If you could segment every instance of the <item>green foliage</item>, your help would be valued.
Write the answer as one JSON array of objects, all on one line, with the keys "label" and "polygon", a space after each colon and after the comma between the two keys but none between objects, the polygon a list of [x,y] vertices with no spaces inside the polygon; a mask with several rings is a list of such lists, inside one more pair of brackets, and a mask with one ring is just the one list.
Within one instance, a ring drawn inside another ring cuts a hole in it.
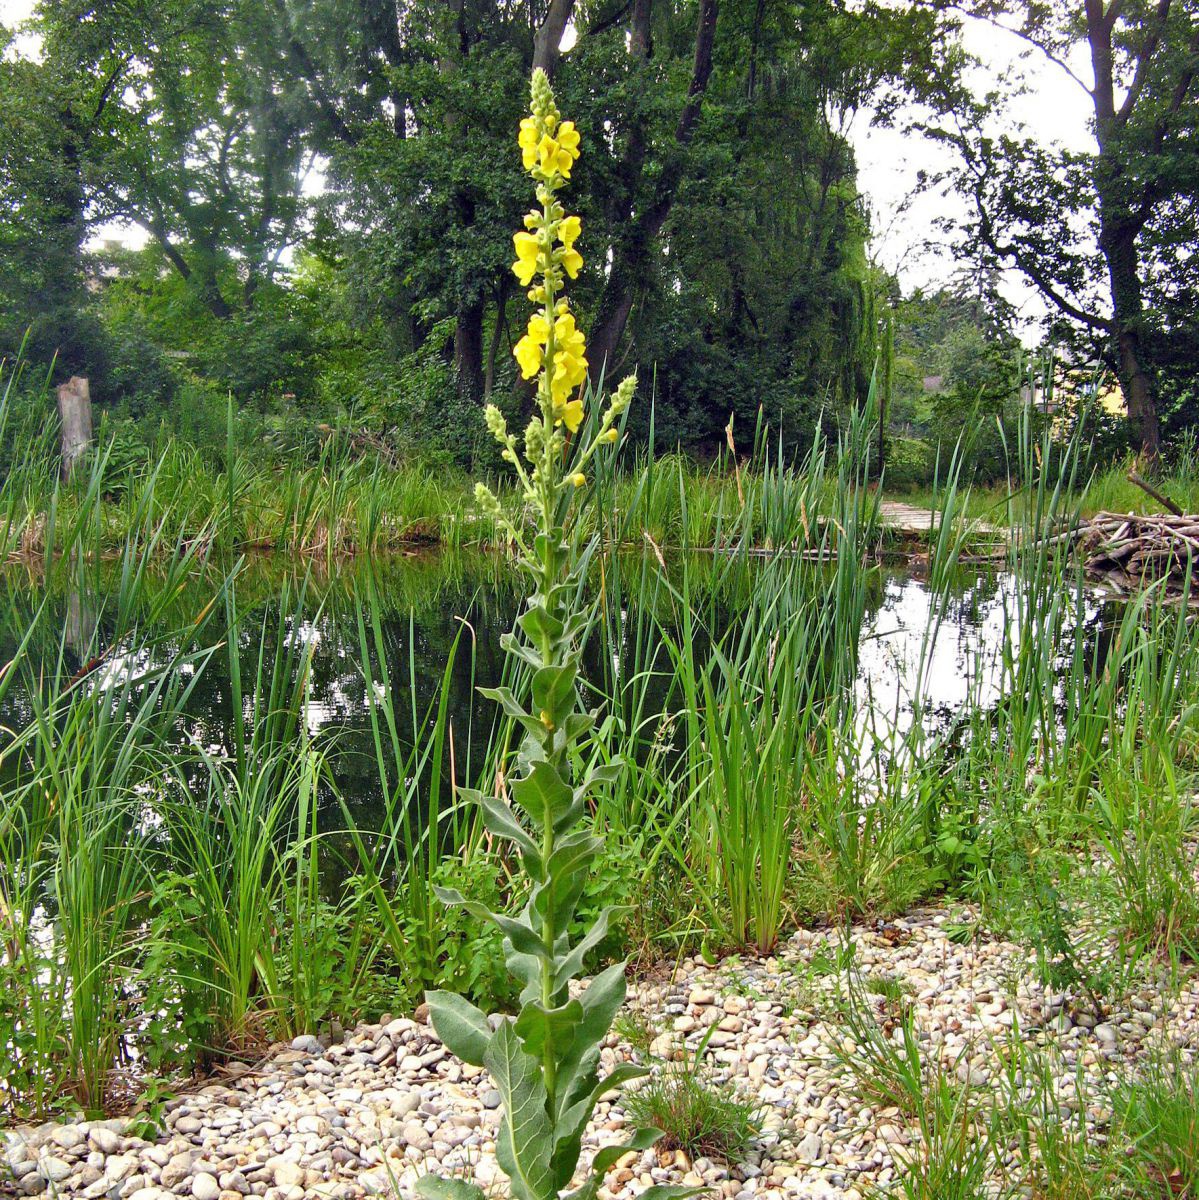
[{"label": "green foliage", "polygon": [[703,1060],[707,1039],[703,1037],[693,1053],[684,1055],[683,1060],[659,1066],[648,1079],[626,1093],[621,1103],[626,1115],[637,1124],[662,1130],[662,1148],[682,1150],[692,1159],[705,1156],[732,1163],[741,1162],[762,1127],[760,1106],[739,1096],[730,1083],[714,1083]]}]

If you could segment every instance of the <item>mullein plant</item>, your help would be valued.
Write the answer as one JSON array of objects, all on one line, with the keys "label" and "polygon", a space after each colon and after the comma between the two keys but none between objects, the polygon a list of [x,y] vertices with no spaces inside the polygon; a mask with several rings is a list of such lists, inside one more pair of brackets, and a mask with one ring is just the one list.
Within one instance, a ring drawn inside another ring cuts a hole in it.
[{"label": "mullein plant", "polygon": [[[565,529],[574,491],[586,484],[586,467],[600,448],[619,440],[616,423],[633,396],[635,378],[622,381],[583,445],[572,445],[584,419],[585,341],[563,291],[583,265],[575,244],[581,233],[579,217],[567,214],[558,198],[579,155],[580,135],[571,121],[562,120],[546,75],[538,69],[531,80],[531,113],[520,124],[519,144],[525,168],[535,183],[538,208],[528,213],[514,240],[517,259],[512,268],[536,308],[514,352],[524,379],[536,379],[537,410],[523,434],[523,453],[497,408],[488,406],[485,418],[538,521],[531,543],[504,515],[494,494],[482,483],[475,489],[481,508],[505,526],[534,590],[504,647],[527,670],[531,700],[528,710],[508,687],[485,691],[524,732],[507,785],[512,801],[463,789],[463,799],[478,805],[488,832],[513,846],[530,881],[529,899],[517,916],[491,912],[451,889],[437,889],[442,900],[492,922],[503,932],[507,966],[522,986],[519,1015],[489,1018],[461,995],[434,991],[427,996],[433,1026],[448,1049],[466,1062],[487,1069],[503,1098],[496,1152],[514,1200],[556,1200],[574,1183],[585,1128],[598,1099],[645,1071],[625,1063],[600,1076],[600,1048],[625,997],[624,962],[613,964],[572,995],[571,984],[607,933],[614,910],[604,910],[587,933],[574,943],[568,931],[590,869],[603,844],[585,819],[590,789],[615,781],[620,766],[598,766],[576,780],[574,766],[594,736],[595,716],[580,709],[577,684],[581,642],[589,619],[578,603],[581,564]],[[662,1135],[655,1129],[638,1129],[624,1143],[599,1150],[584,1181],[569,1192],[570,1200],[592,1200],[607,1170],[628,1152],[646,1150]],[[474,1183],[425,1175],[417,1187],[429,1200],[481,1200],[485,1193]],[[652,1200],[694,1195],[700,1188],[664,1185],[641,1193]]]}]

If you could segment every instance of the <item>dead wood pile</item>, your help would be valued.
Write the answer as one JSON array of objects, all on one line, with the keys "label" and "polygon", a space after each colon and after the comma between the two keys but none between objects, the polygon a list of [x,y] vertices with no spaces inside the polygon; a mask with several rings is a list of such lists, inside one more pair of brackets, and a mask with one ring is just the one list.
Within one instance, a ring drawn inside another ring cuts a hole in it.
[{"label": "dead wood pile", "polygon": [[1126,591],[1167,577],[1172,587],[1189,586],[1191,573],[1199,573],[1199,515],[1139,515],[1102,512],[1082,522],[1073,533],[1076,551],[1082,556],[1087,571],[1115,587]]}]

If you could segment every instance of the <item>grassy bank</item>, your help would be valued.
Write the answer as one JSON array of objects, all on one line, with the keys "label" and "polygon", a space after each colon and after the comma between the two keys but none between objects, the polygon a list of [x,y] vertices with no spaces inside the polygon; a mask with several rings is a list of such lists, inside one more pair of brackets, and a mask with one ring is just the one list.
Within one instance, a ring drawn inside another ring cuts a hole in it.
[{"label": "grassy bank", "polygon": [[[109,1109],[145,1086],[283,1037],[417,1004],[426,986],[449,986],[496,1005],[509,1000],[500,940],[458,909],[447,915],[432,890],[445,883],[490,906],[522,902],[513,874],[454,796],[456,786],[502,789],[514,734],[507,720],[454,718],[448,698],[455,671],[474,680],[489,652],[463,623],[429,679],[390,671],[372,568],[337,592],[333,535],[311,543],[282,529],[314,528],[359,493],[319,464],[294,471],[273,549],[312,547],[315,559],[286,577],[258,574],[233,558],[247,537],[248,496],[266,483],[248,465],[208,478],[175,451],[119,498],[107,493],[102,455],[71,489],[49,483],[31,508],[28,489],[49,462],[31,455],[0,489],[12,554],[44,515],[36,556],[52,563],[53,586],[94,606],[92,621],[61,620],[44,591],[9,573],[0,616],[14,651],[0,673],[0,711],[16,714],[0,736],[0,1037],[10,1063],[0,1099],[9,1117],[34,1117],[63,1106]],[[1015,474],[1029,482],[1003,503],[1003,520],[1026,531],[1009,549],[1002,626],[960,667],[967,695],[948,720],[933,718],[925,685],[938,639],[950,636],[967,493],[950,468],[927,566],[931,603],[910,692],[900,707],[877,703],[857,685],[867,595],[876,582],[877,507],[863,422],[789,472],[763,462],[753,474],[702,473],[678,461],[640,464],[626,476],[593,479],[581,519],[608,544],[638,542],[641,554],[598,554],[592,566],[589,697],[605,724],[604,754],[627,764],[591,813],[609,848],[583,902],[584,921],[603,903],[627,901],[631,914],[605,947],[669,958],[687,949],[768,951],[795,924],[900,913],[923,898],[950,893],[979,902],[987,924],[1034,947],[1053,985],[1100,1005],[1155,963],[1194,955],[1199,906],[1195,885],[1193,776],[1199,739],[1199,628],[1153,592],[1101,615],[1065,550],[1031,534],[1076,512],[1082,487],[1075,450],[1024,439]],[[369,710],[366,752],[308,723],[314,622],[332,602],[348,607],[356,637],[346,670]],[[364,470],[355,544],[381,548],[398,498]],[[193,691],[218,662],[228,681],[229,726],[199,729],[185,718]],[[354,806],[345,778],[367,779],[385,803],[368,823]],[[757,559],[749,549],[799,540],[814,553]],[[657,552],[676,544],[729,546],[702,561]],[[1121,934],[1114,956],[1093,936],[1094,921]],[[202,604],[180,601],[197,578],[208,582]]]}]

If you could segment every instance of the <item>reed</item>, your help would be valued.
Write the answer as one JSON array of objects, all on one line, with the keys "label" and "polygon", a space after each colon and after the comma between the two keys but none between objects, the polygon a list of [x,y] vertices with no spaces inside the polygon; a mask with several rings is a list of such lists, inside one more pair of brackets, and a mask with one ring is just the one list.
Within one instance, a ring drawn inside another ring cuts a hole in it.
[{"label": "reed", "polygon": [[[504,555],[469,555],[467,545],[497,541],[454,477],[356,460],[331,442],[313,462],[274,468],[229,445],[224,470],[171,443],[113,491],[114,461],[104,446],[70,485],[54,478],[52,443],[19,405],[17,376],[5,376],[0,422],[22,445],[0,482],[0,552],[25,566],[3,575],[0,764],[0,1037],[13,1061],[0,1100],[10,1114],[38,1117],[64,1101],[101,1109],[125,1088],[133,1060],[167,1074],[283,1036],[415,1003],[424,987],[452,986],[502,1004],[502,950],[468,914],[446,921],[433,889],[453,884],[491,907],[523,902],[510,865],[457,800],[464,786],[502,795],[514,743],[512,723],[461,704],[478,682],[527,689],[519,664],[500,667],[469,613],[510,615],[516,591]],[[580,519],[595,547],[578,578],[587,613],[580,684],[604,731],[578,769],[626,763],[615,784],[596,790],[589,817],[606,842],[583,916],[611,897],[636,899],[638,911],[600,950],[771,949],[797,920],[894,912],[942,889],[983,900],[987,919],[1048,950],[1059,935],[1085,970],[1086,949],[1047,896],[1084,886],[1121,933],[1125,963],[1195,954],[1193,781],[1199,744],[1199,628],[1155,589],[1117,608],[1094,596],[1062,545],[1043,535],[1079,514],[1083,455],[1021,429],[1004,506],[1019,534],[994,585],[1002,616],[990,642],[962,665],[967,697],[950,721],[939,720],[929,697],[937,647],[953,633],[976,501],[958,449],[940,470],[937,517],[927,545],[927,609],[905,695],[875,696],[858,683],[863,631],[882,590],[868,414],[791,465],[761,436],[752,468],[728,458],[703,471],[675,456],[595,471],[596,506]],[[323,636],[337,640],[338,687],[362,696],[363,727],[354,734],[314,721],[314,650]],[[439,559],[366,557],[420,536],[457,548]],[[217,677],[227,721],[198,725],[192,698]],[[442,609],[464,616],[440,645],[422,644],[422,615]],[[260,545],[279,557],[238,555]],[[370,811],[355,788],[381,798]]]}]

